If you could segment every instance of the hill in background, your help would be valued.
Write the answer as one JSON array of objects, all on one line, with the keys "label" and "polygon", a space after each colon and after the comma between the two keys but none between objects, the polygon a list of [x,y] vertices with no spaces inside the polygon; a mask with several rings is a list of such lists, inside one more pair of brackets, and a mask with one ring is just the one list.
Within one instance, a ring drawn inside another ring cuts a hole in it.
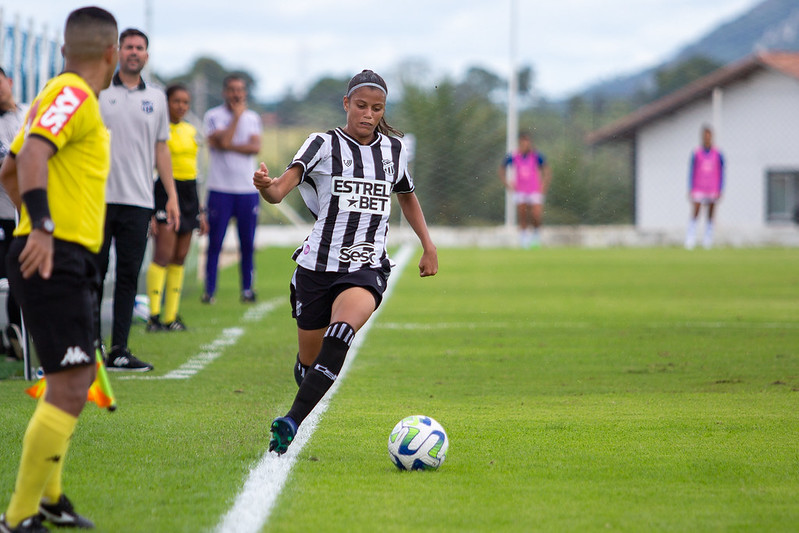
[{"label": "hill in background", "polygon": [[767,50],[776,51],[799,51],[799,2],[795,0],[765,0],[744,14],[728,22],[722,24],[697,41],[682,48],[671,58],[656,66],[634,74],[622,76],[590,86],[582,93],[587,96],[598,95],[608,98],[624,98],[651,91],[654,87],[656,74],[660,69],[668,68],[692,58],[701,57],[723,64],[733,62],[753,53]]}]

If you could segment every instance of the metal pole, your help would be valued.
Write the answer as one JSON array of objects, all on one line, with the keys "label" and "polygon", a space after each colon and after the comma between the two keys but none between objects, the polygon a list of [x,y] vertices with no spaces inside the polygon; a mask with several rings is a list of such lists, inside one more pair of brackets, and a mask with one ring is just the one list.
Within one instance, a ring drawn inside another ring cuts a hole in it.
[{"label": "metal pole", "polygon": [[[518,122],[517,97],[518,91],[518,72],[516,55],[517,51],[518,0],[510,0],[509,60],[510,66],[509,86],[507,116],[506,150],[508,154],[516,150],[519,129]],[[509,189],[506,193],[505,210],[505,225],[509,228],[515,227],[516,221],[516,215],[512,192]],[[515,178],[514,168],[509,166],[507,176],[508,180],[512,182]]]}]

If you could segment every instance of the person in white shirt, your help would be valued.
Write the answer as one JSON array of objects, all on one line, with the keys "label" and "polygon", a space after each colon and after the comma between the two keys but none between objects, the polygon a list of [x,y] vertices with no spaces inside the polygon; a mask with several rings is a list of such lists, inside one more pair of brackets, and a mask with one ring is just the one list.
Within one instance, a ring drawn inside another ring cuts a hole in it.
[{"label": "person in white shirt", "polygon": [[255,157],[261,149],[261,135],[262,127],[259,115],[247,107],[247,86],[244,78],[236,74],[225,77],[223,93],[225,103],[206,112],[203,125],[210,152],[209,168],[206,187],[208,194],[206,205],[209,237],[205,271],[205,290],[201,300],[205,303],[213,303],[215,297],[219,257],[227,228],[232,217],[236,219],[240,252],[241,288],[241,301],[247,303],[255,301],[256,297],[253,287],[254,269],[254,247],[260,197],[253,189],[251,179],[256,166]]}]

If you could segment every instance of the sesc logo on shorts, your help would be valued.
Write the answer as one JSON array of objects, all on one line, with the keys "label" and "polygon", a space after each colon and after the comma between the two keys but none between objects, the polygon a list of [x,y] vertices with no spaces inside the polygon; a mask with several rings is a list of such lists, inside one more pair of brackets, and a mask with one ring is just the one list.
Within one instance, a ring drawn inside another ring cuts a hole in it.
[{"label": "sesc logo on shorts", "polygon": [[76,87],[64,86],[61,91],[46,110],[44,111],[39,120],[37,126],[47,130],[54,136],[57,136],[88,96],[86,92]]},{"label": "sesc logo on shorts", "polygon": [[338,208],[342,211],[384,215],[390,214],[391,182],[335,176],[332,183],[332,194],[339,197]]},{"label": "sesc logo on shorts", "polygon": [[341,247],[339,254],[339,260],[343,262],[370,264],[376,264],[376,252],[374,244],[366,242],[361,242],[348,247]]}]

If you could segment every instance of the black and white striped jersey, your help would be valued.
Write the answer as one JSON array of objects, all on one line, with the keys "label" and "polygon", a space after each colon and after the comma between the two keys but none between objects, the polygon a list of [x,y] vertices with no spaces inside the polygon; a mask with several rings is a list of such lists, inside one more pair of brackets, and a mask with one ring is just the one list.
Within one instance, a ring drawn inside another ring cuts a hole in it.
[{"label": "black and white striped jersey", "polygon": [[303,178],[298,188],[306,205],[316,219],[311,233],[293,255],[294,261],[308,270],[334,272],[350,272],[365,268],[387,266],[389,261],[386,248],[392,193],[413,193],[414,185],[408,169],[408,154],[400,139],[380,134],[370,145],[361,145],[339,128],[327,132],[311,134],[297,153],[291,165],[303,166]]}]

